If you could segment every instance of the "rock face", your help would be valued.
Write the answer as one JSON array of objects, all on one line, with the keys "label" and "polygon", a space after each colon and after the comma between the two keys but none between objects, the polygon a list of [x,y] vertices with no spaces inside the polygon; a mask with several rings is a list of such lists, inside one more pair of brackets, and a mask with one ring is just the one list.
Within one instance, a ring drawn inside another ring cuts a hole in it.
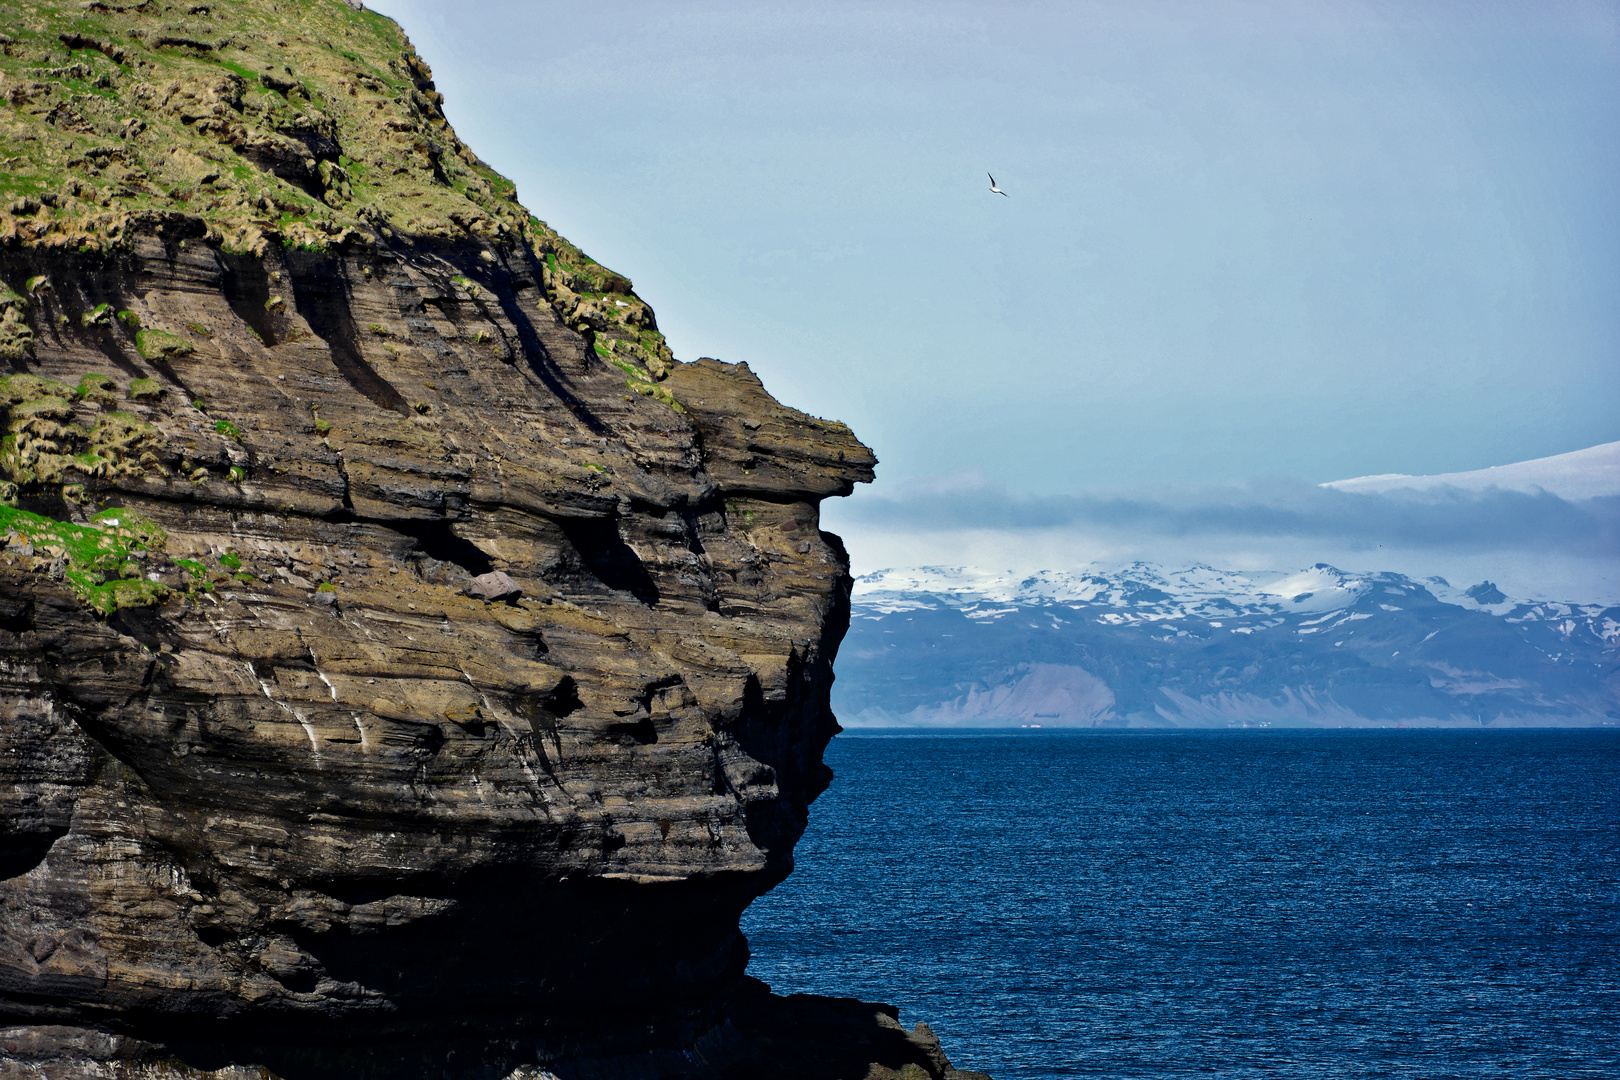
[{"label": "rock face", "polygon": [[286,26],[267,2],[170,9],[93,4],[69,19],[6,3],[4,134],[39,194],[18,198],[0,223],[6,358],[0,588],[0,1076],[105,1076],[251,1067],[299,1076],[699,1075],[946,1075],[937,1042],[860,1003],[774,998],[746,975],[739,912],[786,875],[811,802],[825,786],[832,658],[849,619],[848,564],[838,539],[818,529],[818,503],[871,478],[874,459],[846,428],[778,405],[745,365],[675,362],[628,281],[596,265],[525,212],[444,125],[426,68],[387,20],[323,0]]}]

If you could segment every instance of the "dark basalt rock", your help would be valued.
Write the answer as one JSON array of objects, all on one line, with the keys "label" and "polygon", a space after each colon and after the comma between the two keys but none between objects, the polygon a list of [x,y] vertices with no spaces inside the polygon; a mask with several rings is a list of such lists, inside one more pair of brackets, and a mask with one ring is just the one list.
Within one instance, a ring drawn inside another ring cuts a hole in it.
[{"label": "dark basalt rock", "polygon": [[[100,179],[1,215],[0,525],[0,1077],[572,1077],[946,1077],[952,1070],[926,1028],[907,1033],[885,1006],[776,996],[748,977],[739,913],[787,874],[813,798],[826,787],[833,655],[848,623],[850,580],[842,544],[818,528],[819,502],[871,479],[875,458],[845,427],[778,405],[744,365],[675,362],[631,287],[531,218],[444,124],[429,74],[390,22],[336,2],[309,5],[298,27],[278,27],[274,5],[229,0],[191,13],[234,30],[208,49],[178,47],[156,7],[95,6],[8,45],[0,68],[79,40],[85,66],[106,63],[117,109],[77,99],[76,139],[113,140],[76,160]],[[72,143],[45,104],[67,92],[49,78],[13,96],[14,120],[44,148],[18,168],[58,169]],[[246,84],[219,63],[257,64],[274,42],[299,77]],[[156,211],[161,170],[191,178]],[[302,206],[306,224],[253,216]]]}]

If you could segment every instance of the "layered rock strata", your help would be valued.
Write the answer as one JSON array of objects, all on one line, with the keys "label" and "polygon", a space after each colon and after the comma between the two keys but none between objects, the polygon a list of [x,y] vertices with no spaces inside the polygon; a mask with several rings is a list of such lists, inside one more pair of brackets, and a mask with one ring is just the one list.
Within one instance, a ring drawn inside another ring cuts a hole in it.
[{"label": "layered rock strata", "polygon": [[952,1070],[931,1037],[859,1003],[774,998],[747,977],[740,911],[789,872],[810,803],[831,779],[820,754],[838,727],[827,704],[833,656],[847,623],[849,574],[839,539],[818,529],[818,503],[871,478],[874,459],[846,427],[778,405],[745,365],[675,361],[629,281],[596,265],[517,205],[507,185],[453,138],[426,69],[391,22],[326,0],[284,16],[273,3],[87,5],[70,17],[8,2],[1,123],[23,190],[2,218],[0,475],[0,1076],[109,1076],[265,1067],[283,1076],[555,1075],[944,1075]]}]

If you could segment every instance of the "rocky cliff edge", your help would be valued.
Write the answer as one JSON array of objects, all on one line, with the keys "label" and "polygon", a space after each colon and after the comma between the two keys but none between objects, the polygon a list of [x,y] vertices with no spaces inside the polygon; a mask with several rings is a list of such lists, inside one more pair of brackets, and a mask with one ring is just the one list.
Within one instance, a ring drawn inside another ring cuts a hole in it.
[{"label": "rocky cliff edge", "polygon": [[827,700],[851,585],[840,541],[818,528],[818,503],[871,478],[875,459],[847,428],[779,405],[745,365],[676,362],[629,281],[593,262],[518,205],[512,186],[458,142],[427,68],[392,21],[334,0],[40,4],[0,1],[0,418],[0,1076],[567,1076],[944,1076],[953,1072],[925,1027],[907,1033],[887,1008],[831,999],[778,998],[747,977],[740,911],[786,875],[811,802],[831,779],[820,754],[837,728]]}]

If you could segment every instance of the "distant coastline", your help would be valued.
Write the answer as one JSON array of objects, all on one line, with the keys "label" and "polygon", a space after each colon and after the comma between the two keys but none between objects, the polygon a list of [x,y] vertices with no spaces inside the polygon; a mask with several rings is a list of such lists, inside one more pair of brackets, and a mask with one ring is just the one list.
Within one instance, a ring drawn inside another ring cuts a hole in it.
[{"label": "distant coastline", "polygon": [[1539,732],[1553,733],[1579,731],[1620,733],[1620,722],[1592,726],[1548,725],[1537,727],[1488,727],[1424,726],[1342,727],[1338,728],[1237,726],[1225,728],[1115,727],[1071,727],[985,726],[965,727],[885,726],[846,727],[837,738],[868,739],[897,738],[958,738],[1158,736],[1184,735],[1195,736],[1287,734],[1291,735],[1355,736],[1410,733],[1534,735]]},{"label": "distant coastline", "polygon": [[1489,580],[1458,587],[1438,577],[1419,581],[1394,573],[1348,573],[1322,563],[1295,573],[1238,573],[1200,565],[1175,569],[1139,562],[1122,567],[1016,577],[948,566],[885,571],[856,582],[850,630],[838,658],[832,705],[845,728],[1141,729],[1600,728],[1620,725],[1620,697],[1609,675],[1620,655],[1620,607],[1530,601],[1508,595]]}]

